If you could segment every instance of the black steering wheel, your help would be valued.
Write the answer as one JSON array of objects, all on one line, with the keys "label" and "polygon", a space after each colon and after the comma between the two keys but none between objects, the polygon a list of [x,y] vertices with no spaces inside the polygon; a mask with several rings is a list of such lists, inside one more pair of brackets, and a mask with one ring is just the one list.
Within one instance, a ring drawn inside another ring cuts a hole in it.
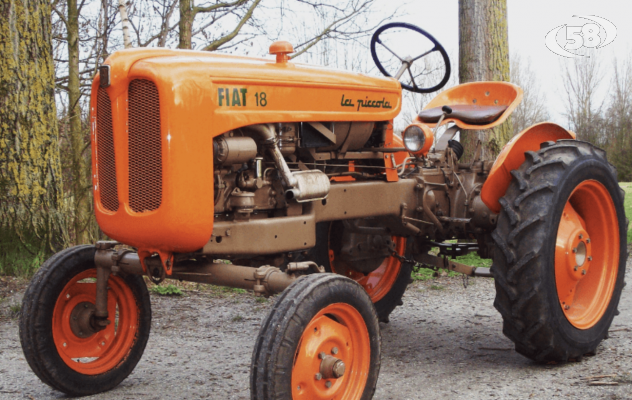
[{"label": "black steering wheel", "polygon": [[[449,80],[451,69],[449,58],[444,48],[432,35],[420,28],[412,24],[395,22],[384,25],[377,30],[373,35],[370,43],[372,57],[377,67],[385,76],[394,77],[400,81],[402,88],[418,93],[430,93],[438,90],[444,86]],[[388,36],[386,30],[396,31],[411,30],[424,36],[430,43],[414,57],[401,57],[390,48],[395,44],[401,44],[401,40],[388,43],[381,39],[380,35]],[[386,69],[378,56],[377,45],[381,46],[401,63],[397,72],[393,75]],[[425,61],[423,67],[419,68],[419,62],[413,69],[413,64],[424,57],[433,55],[433,53],[438,53],[441,57],[435,57],[429,65]],[[439,81],[439,77],[443,68],[445,72]],[[406,83],[406,78],[410,78],[410,84]],[[423,76],[423,81],[415,81],[418,79]]]}]

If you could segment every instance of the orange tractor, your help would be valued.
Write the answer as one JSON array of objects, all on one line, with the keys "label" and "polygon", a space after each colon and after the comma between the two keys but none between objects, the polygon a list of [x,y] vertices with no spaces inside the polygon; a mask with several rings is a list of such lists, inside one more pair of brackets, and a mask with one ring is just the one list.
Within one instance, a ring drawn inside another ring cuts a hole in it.
[{"label": "orange tractor", "polygon": [[[173,279],[249,289],[261,297],[281,293],[263,323],[252,355],[251,399],[371,399],[376,386],[380,364],[380,321],[386,322],[410,283],[412,266],[449,269],[471,276],[493,276],[497,292],[494,304],[503,317],[505,333],[522,355],[540,362],[563,362],[595,351],[613,321],[624,284],[627,222],[615,171],[604,152],[553,123],[539,123],[514,136],[495,161],[481,159],[481,142],[467,162],[461,161],[464,149],[454,137],[499,125],[508,118],[523,97],[521,88],[506,82],[469,82],[441,92],[416,116],[400,137],[393,134],[393,120],[402,108],[402,88],[423,94],[440,89],[450,76],[449,58],[443,47],[429,34],[409,24],[383,25],[372,38],[370,51],[386,79],[289,62],[293,48],[288,42],[276,42],[269,48],[274,60],[165,49],[132,49],[110,55],[93,82],[90,107],[95,214],[102,231],[113,240],[61,250],[42,265],[25,293],[20,324],[21,344],[30,367],[45,384],[70,395],[87,395],[112,389],[130,374],[142,356],[150,332],[151,308],[144,276],[157,283]],[[404,30],[428,45],[411,57],[403,57],[388,37]],[[473,251],[494,261],[491,270],[454,262],[454,257]]]}]

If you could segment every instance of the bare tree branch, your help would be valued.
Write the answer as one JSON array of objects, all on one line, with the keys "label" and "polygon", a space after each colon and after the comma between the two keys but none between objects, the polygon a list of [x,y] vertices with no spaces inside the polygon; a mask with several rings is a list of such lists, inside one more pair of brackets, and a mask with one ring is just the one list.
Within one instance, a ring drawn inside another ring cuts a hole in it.
[{"label": "bare tree branch", "polygon": [[246,22],[251,19],[252,16],[255,9],[259,4],[262,0],[255,0],[249,8],[248,10],[231,33],[228,34],[219,39],[213,41],[202,49],[208,51],[213,51],[217,50],[224,44],[229,42],[234,39],[243,27]]}]

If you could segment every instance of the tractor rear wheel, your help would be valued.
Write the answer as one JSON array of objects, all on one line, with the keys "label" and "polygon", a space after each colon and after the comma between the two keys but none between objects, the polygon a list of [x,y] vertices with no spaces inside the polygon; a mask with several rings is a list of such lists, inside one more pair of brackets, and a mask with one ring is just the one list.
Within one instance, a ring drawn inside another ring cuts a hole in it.
[{"label": "tractor rear wheel", "polygon": [[90,244],[70,248],[57,253],[43,264],[33,278],[24,296],[19,327],[21,344],[27,361],[34,372],[43,382],[56,389],[72,396],[83,396],[99,393],[114,388],[131,373],[143,354],[150,330],[151,314],[149,295],[143,278],[135,275],[111,276],[108,281],[108,310],[110,323],[105,329],[95,330],[91,322],[96,296],[96,269],[94,263],[96,248]]},{"label": "tractor rear wheel", "polygon": [[330,273],[319,273],[300,278],[284,291],[264,321],[254,349],[251,370],[251,396],[252,400],[329,399],[352,400],[367,400],[373,398],[380,366],[380,333],[378,320],[370,298],[360,285],[348,278]]},{"label": "tractor rear wheel", "polygon": [[593,354],[597,346],[606,336],[617,309],[623,286],[627,256],[626,241],[627,222],[623,206],[624,194],[617,182],[616,170],[607,162],[605,152],[588,143],[574,140],[543,143],[539,152],[526,152],[526,160],[518,170],[512,171],[513,179],[504,197],[499,200],[502,206],[496,230],[492,234],[496,244],[492,273],[495,279],[496,297],[494,304],[503,317],[503,333],[515,343],[517,352],[539,362],[578,360],[585,354]]},{"label": "tractor rear wheel", "polygon": [[[396,307],[403,304],[402,298],[408,285],[411,281],[411,276],[413,267],[412,263],[403,263],[397,258],[393,256],[388,256],[382,259],[380,266],[376,270],[365,274],[350,267],[340,258],[340,250],[342,246],[342,233],[344,228],[340,221],[329,223],[317,223],[317,245],[312,249],[310,257],[317,263],[324,266],[327,272],[331,272],[346,276],[359,283],[369,295],[374,305],[380,322],[389,322],[389,316]],[[403,256],[406,250],[406,238],[394,236],[392,238],[397,253]]]}]

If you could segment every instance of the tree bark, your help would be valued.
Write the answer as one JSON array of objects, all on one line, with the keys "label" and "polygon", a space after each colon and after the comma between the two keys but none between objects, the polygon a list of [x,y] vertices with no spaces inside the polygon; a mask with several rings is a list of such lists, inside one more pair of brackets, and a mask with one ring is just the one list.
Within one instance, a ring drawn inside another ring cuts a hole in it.
[{"label": "tree bark", "polygon": [[[0,228],[3,232],[2,245],[7,247],[0,250],[0,257],[16,249],[8,247],[22,243],[30,253],[48,252],[54,244],[63,245],[61,209],[62,205],[61,176],[57,120],[54,96],[55,79],[51,40],[51,9],[49,0],[33,0],[28,2],[13,0],[0,2],[0,55],[0,145]],[[29,244],[29,238],[36,240]]]},{"label": "tree bark", "polygon": [[[460,83],[476,81],[510,81],[510,69],[507,26],[507,5],[506,0],[459,0],[459,79]],[[512,135],[512,125],[510,117],[506,122],[488,131],[469,131],[461,134],[461,141],[465,149],[465,159],[470,159],[473,155],[477,140],[483,142],[483,158],[488,159],[495,157]]]},{"label": "tree bark", "polygon": [[87,227],[91,217],[90,200],[90,193],[91,189],[87,182],[88,172],[87,161],[84,156],[86,145],[85,136],[82,128],[80,98],[81,98],[81,84],[79,74],[79,14],[77,6],[77,0],[68,0],[67,5],[68,10],[67,23],[68,71],[69,72],[68,89],[69,113],[69,135],[71,150],[72,185],[71,189],[74,210],[73,221],[75,244],[87,243],[89,239],[89,233]]},{"label": "tree bark", "polygon": [[180,8],[179,31],[179,43],[178,47],[182,49],[191,49],[191,41],[193,20],[194,16],[193,9],[193,0],[180,0]]}]

